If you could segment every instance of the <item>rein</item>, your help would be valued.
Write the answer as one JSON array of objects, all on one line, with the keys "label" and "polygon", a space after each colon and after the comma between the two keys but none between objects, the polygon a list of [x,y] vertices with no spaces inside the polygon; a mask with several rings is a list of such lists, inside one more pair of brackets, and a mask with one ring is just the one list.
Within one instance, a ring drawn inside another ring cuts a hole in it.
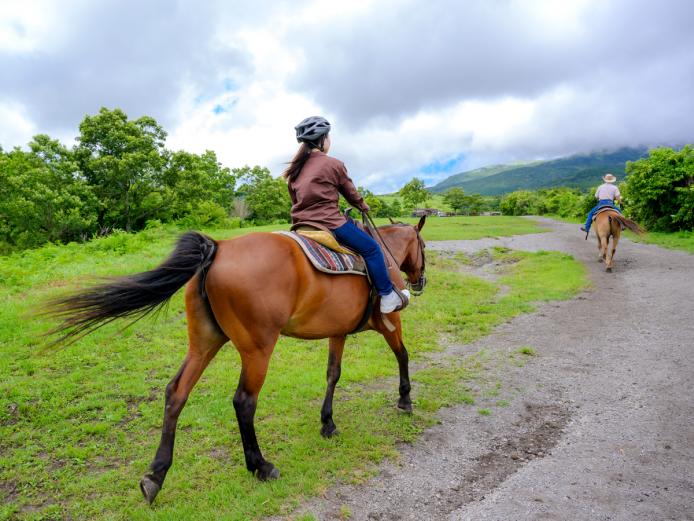
[{"label": "rein", "polygon": [[370,215],[366,212],[362,212],[362,221],[365,227],[372,230],[378,237],[381,243],[397,266],[397,260],[391,251],[386,242],[381,235],[378,229]]},{"label": "rein", "polygon": [[[422,293],[425,285],[426,285],[425,266],[426,261],[424,252],[425,244],[416,226],[415,228],[414,226],[417,238],[419,254],[421,257],[421,274],[419,280],[416,285],[420,289],[415,289],[415,285],[409,282],[408,283],[414,294],[417,295]],[[378,229],[370,215],[366,212],[362,212],[362,221],[365,227],[366,228],[372,230],[378,237],[381,243],[392,259],[397,267],[397,260],[391,251]]]}]

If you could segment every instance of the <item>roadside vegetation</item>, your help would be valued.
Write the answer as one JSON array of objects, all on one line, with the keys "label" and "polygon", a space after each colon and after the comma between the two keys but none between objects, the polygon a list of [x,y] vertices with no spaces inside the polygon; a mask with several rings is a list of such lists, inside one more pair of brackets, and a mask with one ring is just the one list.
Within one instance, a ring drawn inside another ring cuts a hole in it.
[{"label": "roadside vegetation", "polygon": [[[680,249],[694,254],[694,148],[689,144],[678,150],[666,147],[650,150],[648,157],[626,164],[626,178],[618,185],[624,200],[622,208],[626,216],[634,220],[650,232],[638,238],[629,232],[628,237],[639,242],[645,242],[668,248]],[[569,188],[559,188],[530,191],[525,190],[509,193],[502,197],[500,207],[503,215],[547,215],[578,223],[583,221],[596,202],[593,195],[596,187],[586,192]]]},{"label": "roadside vegetation", "polygon": [[[399,415],[393,406],[397,397],[397,363],[381,336],[364,332],[349,339],[335,401],[335,418],[341,435],[326,441],[320,435],[319,409],[325,388],[326,343],[281,339],[275,351],[257,413],[257,428],[266,455],[283,472],[279,481],[259,484],[245,469],[231,399],[239,374],[238,356],[231,345],[223,348],[195,389],[179,421],[175,461],[165,486],[152,509],[142,499],[136,484],[150,462],[159,439],[164,388],[179,366],[187,346],[182,291],[174,297],[166,312],[121,331],[124,324],[111,324],[73,345],[48,349],[42,336],[53,323],[36,314],[48,298],[87,284],[94,277],[136,272],[154,267],[170,251],[178,229],[161,225],[138,233],[117,233],[85,244],[53,245],[0,258],[0,315],[0,519],[250,519],[291,510],[305,496],[320,494],[337,481],[360,482],[370,477],[383,457],[397,457],[396,443],[413,441],[422,430],[434,423],[437,409],[456,403],[474,404],[475,396],[467,386],[481,366],[472,358],[428,367],[426,354],[442,350],[440,340],[469,343],[515,315],[533,310],[534,302],[572,297],[586,285],[585,269],[569,256],[554,252],[529,253],[498,249],[491,252],[501,271],[495,283],[460,272],[459,265],[471,262],[458,255],[454,260],[431,253],[428,257],[429,287],[404,314],[405,339],[413,362],[424,368],[413,373],[414,416]],[[439,238],[475,238],[490,234],[490,223],[475,224],[476,218],[431,219],[424,230]],[[247,229],[205,229],[217,239],[252,231]],[[505,223],[534,232],[532,221],[508,217]]]}]

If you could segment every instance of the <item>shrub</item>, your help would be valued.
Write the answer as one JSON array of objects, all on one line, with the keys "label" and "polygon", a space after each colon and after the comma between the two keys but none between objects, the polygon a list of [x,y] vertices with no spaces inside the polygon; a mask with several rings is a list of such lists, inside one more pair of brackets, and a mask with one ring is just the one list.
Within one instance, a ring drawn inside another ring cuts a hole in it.
[{"label": "shrub", "polygon": [[227,216],[226,211],[216,203],[209,201],[198,203],[191,213],[179,221],[183,226],[191,228],[216,227],[225,225],[227,221]]},{"label": "shrub", "polygon": [[627,204],[626,209],[630,217],[654,231],[694,230],[694,148],[688,144],[679,151],[665,147],[654,149],[649,152],[649,157],[633,162],[627,162],[626,171],[628,176],[623,188],[623,195]]}]

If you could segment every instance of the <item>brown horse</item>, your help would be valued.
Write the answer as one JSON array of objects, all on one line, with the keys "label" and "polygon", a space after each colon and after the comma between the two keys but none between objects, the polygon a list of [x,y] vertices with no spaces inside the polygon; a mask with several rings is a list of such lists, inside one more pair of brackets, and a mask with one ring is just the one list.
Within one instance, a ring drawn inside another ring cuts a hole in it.
[{"label": "brown horse", "polygon": [[[146,315],[162,306],[181,287],[187,283],[185,295],[189,348],[180,370],[166,387],[164,418],[160,444],[149,470],[139,483],[143,496],[151,503],[159,492],[172,462],[177,420],[192,389],[210,362],[229,339],[239,352],[241,360],[240,380],[233,401],[241,436],[247,469],[263,480],[279,478],[279,471],[261,454],[254,427],[254,414],[273,350],[280,335],[304,339],[329,338],[327,388],[321,411],[322,435],[328,438],[337,432],[332,416],[333,393],[340,376],[342,356],[346,337],[360,322],[369,302],[369,286],[365,277],[357,275],[329,275],[315,270],[295,241],[279,234],[253,233],[231,240],[217,241],[195,232],[189,232],[180,237],[173,253],[162,264],[150,271],[114,280],[53,302],[54,313],[65,320],[54,332],[62,332],[66,338],[84,335],[117,318]],[[426,221],[423,217],[416,226],[399,223],[378,228],[400,269],[404,271],[415,294],[424,290],[424,243],[419,233]],[[397,358],[400,378],[398,408],[406,412],[412,411],[407,351],[403,343],[399,312],[389,314],[385,322],[376,305],[366,327],[381,333]]]},{"label": "brown horse", "polygon": [[[627,228],[640,236],[645,231],[636,223],[625,217],[617,211],[611,209],[600,212],[596,216],[594,222],[594,227],[598,244],[599,256],[598,260],[605,262],[606,272],[612,272],[614,257],[621,233],[623,227]],[[609,240],[612,236],[612,246],[610,250],[609,246]]]}]

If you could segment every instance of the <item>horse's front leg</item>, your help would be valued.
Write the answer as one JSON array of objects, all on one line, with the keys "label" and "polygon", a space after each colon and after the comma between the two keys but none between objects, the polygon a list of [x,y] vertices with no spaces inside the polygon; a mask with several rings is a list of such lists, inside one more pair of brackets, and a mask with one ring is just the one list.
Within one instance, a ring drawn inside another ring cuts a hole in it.
[{"label": "horse's front leg", "polygon": [[327,372],[327,386],[324,401],[321,410],[321,423],[322,421],[321,435],[325,437],[330,437],[338,433],[332,415],[332,407],[334,391],[341,374],[341,363],[346,337],[343,336],[339,337],[333,337],[329,339],[329,350]]},{"label": "horse's front leg", "polygon": [[412,414],[412,404],[410,396],[411,386],[409,376],[409,361],[407,351],[402,341],[402,331],[399,313],[392,313],[388,315],[389,321],[395,326],[392,332],[384,325],[379,328],[379,332],[383,335],[395,355],[398,362],[399,370],[399,390],[400,398],[397,406],[401,411]]}]

